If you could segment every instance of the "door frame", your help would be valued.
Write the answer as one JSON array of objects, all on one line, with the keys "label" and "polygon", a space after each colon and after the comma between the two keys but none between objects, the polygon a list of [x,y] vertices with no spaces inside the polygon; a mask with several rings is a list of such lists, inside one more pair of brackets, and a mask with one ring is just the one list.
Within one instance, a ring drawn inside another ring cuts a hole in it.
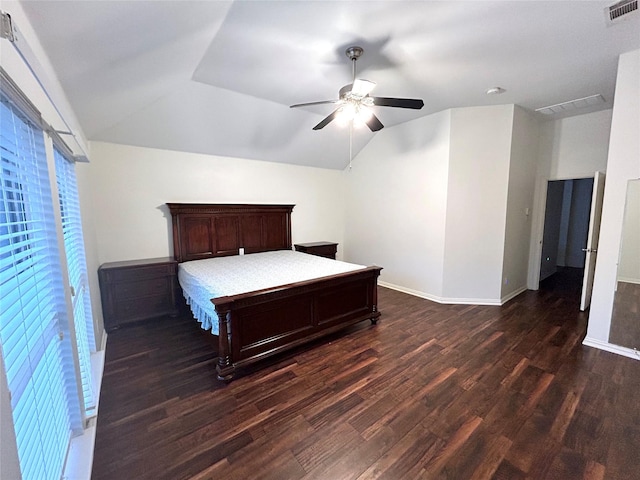
[{"label": "door frame", "polygon": [[532,218],[532,226],[530,244],[529,266],[527,288],[531,290],[538,290],[540,281],[540,265],[542,257],[542,249],[544,230],[545,215],[548,187],[548,182],[551,181],[550,177],[545,176],[538,178],[538,184],[535,189],[536,195],[534,198],[534,206]]},{"label": "door frame", "polygon": [[[527,279],[527,288],[531,290],[538,290],[540,282],[540,267],[542,256],[542,245],[543,241],[548,185],[549,181],[592,179],[595,181],[596,171],[592,175],[561,177],[542,176],[538,178],[534,196],[534,209],[532,213],[532,226],[530,244],[529,265]],[[599,172],[604,174],[605,172]]]}]

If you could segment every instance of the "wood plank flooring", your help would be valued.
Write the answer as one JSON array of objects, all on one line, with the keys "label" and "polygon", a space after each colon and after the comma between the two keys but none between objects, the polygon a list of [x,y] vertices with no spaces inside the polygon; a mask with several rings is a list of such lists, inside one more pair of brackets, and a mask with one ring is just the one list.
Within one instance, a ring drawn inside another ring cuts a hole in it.
[{"label": "wood plank flooring", "polygon": [[228,385],[215,380],[215,352],[191,318],[165,319],[119,330],[109,335],[98,420],[93,479],[433,479],[638,479],[640,464],[640,362],[580,345],[588,318],[578,310],[579,292],[552,278],[547,283],[556,289],[524,293],[502,307],[439,304],[379,287],[380,322],[374,327],[366,321],[328,339],[241,370],[238,378]]}]

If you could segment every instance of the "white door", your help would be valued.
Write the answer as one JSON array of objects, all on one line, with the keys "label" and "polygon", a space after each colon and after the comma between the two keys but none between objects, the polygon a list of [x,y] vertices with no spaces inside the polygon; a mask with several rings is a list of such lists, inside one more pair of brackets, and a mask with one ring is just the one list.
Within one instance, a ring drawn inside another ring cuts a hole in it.
[{"label": "white door", "polygon": [[596,172],[594,179],[587,244],[585,249],[582,250],[586,252],[585,266],[580,307],[580,311],[584,311],[589,307],[593,288],[594,274],[597,252],[600,228],[604,190],[605,174],[600,172]]}]

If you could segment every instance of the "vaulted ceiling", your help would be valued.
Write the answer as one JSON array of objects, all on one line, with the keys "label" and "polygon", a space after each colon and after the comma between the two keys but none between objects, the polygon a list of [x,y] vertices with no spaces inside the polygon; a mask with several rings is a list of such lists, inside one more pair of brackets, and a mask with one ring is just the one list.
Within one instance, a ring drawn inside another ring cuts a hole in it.
[{"label": "vaulted ceiling", "polygon": [[[586,1],[232,1],[26,1],[21,2],[89,139],[147,147],[341,169],[348,163],[348,130],[333,123],[316,132],[311,128],[334,109],[330,104],[290,110],[290,104],[337,98],[339,88],[351,81],[351,63],[343,51],[352,44],[364,47],[364,54],[358,62],[358,77],[376,82],[375,96],[423,98],[425,105],[421,110],[375,107],[376,114],[386,127],[453,107],[516,103],[530,110],[600,93],[606,102],[591,109],[612,107],[618,54],[640,48],[640,15],[607,26],[603,9],[612,2]],[[354,131],[353,148],[356,153],[376,134],[365,129]],[[486,95],[491,86],[506,89],[502,95]]]}]

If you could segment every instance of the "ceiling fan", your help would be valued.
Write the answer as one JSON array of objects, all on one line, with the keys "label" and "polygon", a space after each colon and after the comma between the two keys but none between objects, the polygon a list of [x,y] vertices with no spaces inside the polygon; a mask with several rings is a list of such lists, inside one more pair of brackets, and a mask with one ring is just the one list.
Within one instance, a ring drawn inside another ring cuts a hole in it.
[{"label": "ceiling fan", "polygon": [[376,84],[370,81],[362,79],[356,79],[356,61],[363,53],[363,47],[353,46],[346,49],[346,55],[352,62],[353,79],[351,84],[346,85],[339,90],[339,98],[335,100],[327,100],[291,105],[290,108],[324,104],[335,104],[339,106],[312,129],[319,130],[323,128],[335,119],[344,118],[347,122],[352,121],[351,125],[360,123],[366,124],[372,132],[381,130],[384,126],[369,107],[380,106],[416,109],[421,109],[424,105],[423,100],[417,99],[382,97],[369,96]]}]

